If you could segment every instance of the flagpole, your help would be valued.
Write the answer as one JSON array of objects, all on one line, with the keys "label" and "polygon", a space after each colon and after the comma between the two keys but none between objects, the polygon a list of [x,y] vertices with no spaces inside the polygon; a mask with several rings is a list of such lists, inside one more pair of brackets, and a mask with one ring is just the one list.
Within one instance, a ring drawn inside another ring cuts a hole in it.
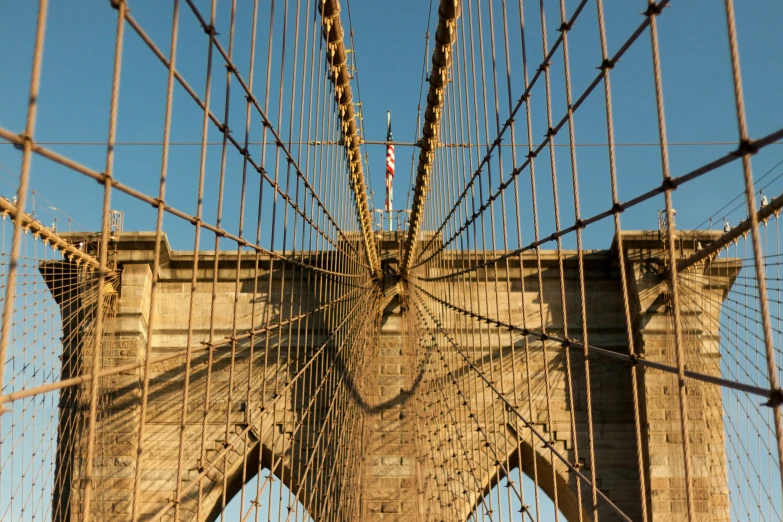
[{"label": "flagpole", "polygon": [[[392,225],[392,207],[393,203],[392,198],[393,194],[392,191],[393,189],[390,180],[389,175],[387,169],[386,176],[386,192],[387,210],[389,225],[389,229],[390,233],[393,230]],[[390,111],[387,111],[387,140],[388,138],[388,134],[390,127]],[[387,150],[389,145],[387,144]]]}]

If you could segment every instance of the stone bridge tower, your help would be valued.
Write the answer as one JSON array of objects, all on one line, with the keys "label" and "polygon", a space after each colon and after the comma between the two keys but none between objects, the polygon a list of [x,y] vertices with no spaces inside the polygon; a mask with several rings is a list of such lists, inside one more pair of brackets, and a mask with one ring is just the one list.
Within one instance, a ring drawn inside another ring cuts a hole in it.
[{"label": "stone bridge tower", "polygon": [[[183,496],[177,511],[180,520],[216,520],[224,497],[230,499],[258,470],[242,462],[259,462],[302,497],[304,506],[316,521],[342,508],[331,503],[338,489],[357,482],[362,487],[348,495],[366,521],[449,520],[456,512],[464,521],[508,470],[521,466],[528,475],[535,467],[544,493],[556,497],[567,520],[578,521],[580,506],[575,477],[562,465],[552,465],[548,449],[491,394],[460,396],[464,404],[450,404],[441,391],[447,386],[476,386],[470,364],[483,368],[502,355],[507,363],[494,380],[505,396],[556,449],[572,458],[575,441],[580,449],[580,468],[588,477],[585,386],[581,351],[571,350],[573,402],[568,398],[564,348],[547,346],[551,406],[545,407],[543,342],[528,338],[526,359],[523,337],[502,334],[479,341],[482,331],[473,327],[468,316],[442,323],[446,336],[421,313],[433,300],[413,283],[397,280],[397,237],[380,242],[386,277],[368,288],[373,306],[362,320],[375,322],[372,335],[348,340],[373,346],[359,364],[346,360],[329,335],[335,326],[329,316],[313,314],[306,328],[285,326],[285,319],[299,313],[294,309],[252,309],[256,287],[253,257],[224,252],[215,275],[209,253],[203,256],[196,280],[190,401],[182,435],[177,411],[181,411],[184,362],[178,355],[186,347],[193,253],[174,251],[162,244],[153,330],[149,330],[154,233],[122,233],[117,244],[120,276],[110,296],[112,308],[100,358],[104,367],[141,362],[150,336],[153,358],[140,480],[139,519],[149,519],[175,495],[180,436],[187,442],[180,478],[185,484],[201,478],[201,506],[193,490]],[[630,364],[607,356],[591,356],[596,486],[635,520],[641,519],[638,463],[641,458],[652,521],[684,520],[686,515],[676,374],[637,368],[642,438],[637,448]],[[139,366],[102,379],[95,476],[101,481],[93,498],[94,514],[106,520],[129,520],[135,471],[142,376]],[[666,269],[658,232],[625,232],[623,238],[629,276],[635,344],[640,358],[674,365],[669,290],[659,275]],[[721,397],[719,387],[689,380],[687,397],[697,520],[729,521]],[[720,368],[719,333],[720,305],[739,271],[739,262],[724,259],[691,268],[682,286],[684,335],[689,369],[717,376]],[[311,402],[305,390],[286,386],[294,374],[312,372],[309,362],[320,346],[329,351],[330,364],[349,376],[351,407],[363,411],[363,421],[347,431],[356,441],[354,454],[313,450],[314,443],[295,452],[288,451],[286,441],[320,433],[341,421],[325,399]],[[585,253],[590,344],[619,353],[629,352],[616,247]],[[562,336],[563,328],[556,254],[541,251],[542,287],[530,256],[508,264],[512,296],[502,295],[497,304],[500,316],[522,324],[521,280],[525,281],[528,328]],[[61,392],[56,483],[62,485],[53,510],[57,521],[78,521],[82,485],[83,425],[87,411],[86,383]],[[67,318],[78,300],[91,298],[78,284],[78,272],[64,263],[40,268],[47,282],[70,272],[75,282],[64,290],[50,285]],[[75,374],[95,356],[65,323],[63,380]],[[276,264],[269,292],[305,296],[312,290],[290,269]],[[250,341],[231,334],[256,328],[250,319],[268,311],[281,326]],[[484,443],[487,433],[476,429],[472,414],[493,419],[494,440],[506,441],[489,451]],[[577,293],[575,255],[565,252],[566,294]],[[704,231],[677,245],[685,255],[716,237]],[[463,453],[438,451],[439,441],[459,439]],[[579,332],[577,300],[568,311],[570,332]],[[467,253],[449,252],[456,264],[468,266],[476,259]],[[259,367],[266,357],[267,373],[249,380],[248,365]],[[221,352],[202,343],[211,336],[232,348]],[[469,482],[468,457],[482,466],[471,471],[481,483]],[[216,283],[216,314],[210,314],[213,276]],[[611,512],[599,502],[601,521],[613,520]],[[284,401],[269,401],[271,390],[288,395]],[[441,415],[459,411],[473,413],[444,420]],[[478,290],[485,284],[478,275],[468,283]],[[582,489],[582,506],[589,506],[589,489]],[[269,259],[261,259],[261,272],[268,275]],[[301,482],[299,472],[318,468]],[[235,375],[229,376],[231,356],[235,358]],[[232,326],[234,302],[239,324]],[[239,267],[239,292],[234,291]]]}]

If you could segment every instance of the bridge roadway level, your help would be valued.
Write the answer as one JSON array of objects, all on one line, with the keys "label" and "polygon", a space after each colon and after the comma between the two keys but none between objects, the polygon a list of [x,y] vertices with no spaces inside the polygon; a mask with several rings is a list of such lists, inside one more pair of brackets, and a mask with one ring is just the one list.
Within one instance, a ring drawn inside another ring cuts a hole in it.
[{"label": "bridge roadway level", "polygon": [[[492,334],[479,343],[467,317],[435,308],[439,304],[411,282],[439,297],[438,284],[415,279],[439,274],[415,271],[408,283],[398,285],[392,274],[398,258],[394,241],[383,241],[381,254],[386,272],[382,292],[374,291],[370,334],[352,339],[359,364],[330,349],[328,363],[346,368],[352,404],[363,420],[349,429],[354,455],[320,450],[313,465],[326,472],[339,466],[334,483],[315,487],[315,472],[299,478],[312,453],[308,447],[291,452],[287,440],[306,440],[335,425],[324,396],[308,409],[309,396],[278,385],[287,400],[271,402],[274,411],[260,415],[276,383],[286,382],[311,358],[336,324],[322,313],[313,314],[298,328],[278,327],[265,347],[265,336],[258,336],[252,358],[256,373],[267,363],[267,375],[253,374],[247,404],[249,341],[237,341],[232,401],[228,404],[230,349],[213,350],[209,410],[205,409],[208,351],[194,353],[182,477],[185,485],[207,470],[197,508],[198,486],[180,498],[179,520],[215,520],[225,495],[229,500],[256,471],[251,465],[245,473],[241,462],[262,462],[295,491],[317,521],[322,512],[363,513],[363,520],[390,521],[466,518],[499,478],[493,464],[499,456],[530,474],[535,459],[542,489],[551,496],[556,488],[561,509],[569,521],[579,520],[574,477],[558,464],[553,481],[548,451],[531,437],[490,393],[469,396],[469,410],[501,421],[488,426],[500,455],[489,455],[474,422],[465,415],[455,425],[466,452],[431,453],[427,436],[449,436],[443,423],[431,420],[444,404],[435,381],[446,382],[442,361],[460,361],[443,336],[435,332],[438,359],[425,357],[412,325],[422,326],[422,306],[454,317],[442,323],[476,366],[503,356],[504,374],[494,384],[572,462],[575,431],[582,472],[589,477],[585,383],[582,355],[571,351],[574,403],[569,400],[564,352],[552,343],[548,347],[552,416],[546,413],[542,344],[529,339],[530,397],[522,337]],[[193,252],[176,252],[162,244],[152,332],[148,329],[154,233],[122,233],[116,243],[121,274],[102,347],[102,368],[142,361],[149,334],[154,358],[186,348]],[[636,435],[629,364],[599,355],[591,359],[597,485],[634,520],[641,520]],[[129,520],[135,470],[142,376],[141,368],[101,379],[93,509],[99,520]],[[644,478],[648,487],[647,500],[653,522],[686,521],[677,375],[638,368]],[[185,359],[181,357],[152,364],[140,479],[139,512],[145,520],[175,497]],[[665,257],[658,232],[623,232],[636,351],[649,360],[675,365],[669,290],[660,279]],[[687,396],[696,520],[729,521],[729,509],[720,388],[689,379]],[[738,260],[720,259],[692,267],[680,286],[687,368],[704,373],[719,375],[719,321],[721,304],[742,266]],[[522,275],[517,258],[508,262],[512,296],[505,295],[505,263],[498,265],[499,297],[487,315],[522,325],[520,275],[524,276],[528,328],[563,335],[557,256],[541,252],[543,292],[539,287],[535,256],[524,254]],[[61,392],[54,519],[73,522],[80,519],[85,447],[84,424],[88,411],[88,383]],[[615,242],[610,250],[585,252],[586,302],[590,344],[627,353],[626,327]],[[232,332],[233,306],[237,303],[237,333],[264,326],[269,260],[262,258],[254,322],[251,326],[255,257],[246,253],[240,261],[240,293],[235,294],[236,252],[223,252],[217,279],[213,339],[222,340]],[[40,268],[66,316],[63,378],[90,371],[93,344],[70,334],[78,301],[90,299],[92,290],[78,284],[78,271],[73,266],[48,264]],[[200,260],[195,299],[193,345],[198,346],[210,336],[213,255],[205,253]],[[569,336],[581,339],[577,265],[574,252],[564,253]],[[298,296],[315,295],[300,275],[276,263],[271,293],[277,303],[283,283]],[[677,245],[684,256],[715,238],[716,233],[700,232]],[[449,266],[469,266],[484,254],[448,251]],[[480,270],[470,279],[475,295],[496,295]],[[475,374],[466,364],[454,369],[462,389],[475,388]],[[444,500],[443,477],[462,483],[464,495]],[[276,305],[270,309],[270,324],[300,312]],[[463,408],[454,392],[445,406],[453,411]],[[615,520],[609,510],[600,507],[600,521]],[[206,449],[201,455],[202,424],[206,416]],[[303,313],[326,303],[302,302]],[[228,439],[240,441],[227,449],[226,413],[229,419]],[[312,366],[306,371],[322,377],[324,368]],[[583,489],[583,504],[589,503],[590,489]],[[224,453],[228,464],[212,465]],[[72,285],[62,282],[63,274],[71,274]],[[475,305],[455,300],[452,304],[469,308]],[[443,503],[449,504],[449,515],[440,513]],[[339,498],[353,506],[335,506]]]}]

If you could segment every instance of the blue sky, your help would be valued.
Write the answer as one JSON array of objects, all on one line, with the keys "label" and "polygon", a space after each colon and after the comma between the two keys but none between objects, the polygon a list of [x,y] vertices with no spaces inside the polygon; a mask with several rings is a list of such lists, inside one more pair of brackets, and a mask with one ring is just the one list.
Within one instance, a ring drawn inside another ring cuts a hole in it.
[{"label": "blue sky", "polygon": [[[100,142],[106,140],[115,12],[109,6],[85,2],[50,2],[36,139],[43,142]],[[737,140],[724,13],[720,2],[674,2],[659,19],[668,136],[671,142],[731,142]],[[355,2],[350,5],[367,140],[384,140],[387,110],[391,111],[397,141],[414,141],[428,2]],[[753,1],[737,5],[738,28],[749,128],[755,138],[780,128],[783,112],[779,97],[783,71],[775,57],[783,46],[783,39],[775,25],[783,7],[774,1]],[[119,142],[161,142],[166,70],[132,31],[126,31],[118,130]],[[612,73],[616,143],[657,143],[649,38],[645,35],[633,45]],[[0,70],[4,71],[0,89],[0,127],[18,132],[23,129],[34,31],[35,2],[6,2],[0,10],[0,46],[14,51],[0,54]],[[38,157],[33,161],[31,186],[87,229],[99,228],[101,186]],[[673,196],[680,228],[694,227],[742,191],[741,168],[735,162],[679,189]],[[660,164],[657,146],[618,146],[617,155],[620,196],[624,201],[660,183]],[[595,75],[600,60],[594,4],[590,3],[569,36],[574,94],[580,94]],[[583,146],[577,149],[583,216],[589,216],[610,208],[606,147]],[[116,159],[116,178],[149,194],[157,194],[161,147],[119,146]],[[185,212],[194,213],[199,147],[177,146],[171,148],[168,201]],[[191,12],[181,10],[178,68],[197,92],[202,93],[207,41]],[[640,22],[644,2],[605,1],[609,50],[612,54]],[[603,95],[598,88],[575,115],[577,142],[585,145],[606,143]],[[162,50],[167,51],[171,13],[169,3],[131,2],[134,16]],[[201,112],[179,87],[174,96],[172,142],[199,142]],[[680,175],[734,149],[731,145],[672,146],[670,151],[672,175]],[[154,229],[155,213],[145,205],[116,193],[111,207],[126,211],[126,229]],[[52,149],[97,170],[103,170],[106,147],[89,145],[50,145]],[[553,230],[548,160],[540,159],[537,167],[542,235]],[[251,2],[239,2],[235,59],[246,76]],[[663,199],[657,198],[623,214],[624,228],[654,228]],[[368,146],[370,178],[376,207],[383,207],[384,146]],[[410,183],[411,148],[398,146],[395,206],[403,209]],[[214,221],[220,146],[208,149],[206,217]],[[229,153],[226,228],[235,230],[239,159]],[[569,209],[570,185],[567,147],[557,147],[558,181],[564,216]],[[193,228],[167,215],[163,224],[176,248],[189,248]],[[13,183],[22,156],[10,145],[0,145],[0,175]],[[553,113],[556,121],[565,114],[561,62],[557,55],[553,61]],[[527,6],[530,64],[541,61],[535,5]],[[607,248],[612,230],[609,219],[585,231],[589,248]],[[756,177],[768,172],[783,156],[775,144],[753,158]],[[514,100],[522,90],[518,54],[518,25],[510,24]],[[545,126],[542,89],[533,89],[534,142],[543,138]],[[230,3],[220,3],[216,21],[222,42],[226,42]],[[214,77],[213,110],[222,114],[222,72]],[[558,27],[556,4],[547,12],[550,45]],[[241,131],[243,106],[232,104],[233,127]],[[263,76],[263,61],[257,57],[256,82]],[[209,142],[219,142],[219,133],[212,127]],[[264,34],[267,15],[263,13],[258,34]],[[11,185],[0,183],[4,195],[13,194]],[[766,190],[774,196],[781,191],[779,183]],[[521,178],[522,193],[527,194],[526,172]],[[200,1],[199,8],[208,13],[208,2]],[[555,142],[566,144],[564,133]],[[731,221],[745,217],[742,210]],[[567,2],[570,13],[576,2]]]}]

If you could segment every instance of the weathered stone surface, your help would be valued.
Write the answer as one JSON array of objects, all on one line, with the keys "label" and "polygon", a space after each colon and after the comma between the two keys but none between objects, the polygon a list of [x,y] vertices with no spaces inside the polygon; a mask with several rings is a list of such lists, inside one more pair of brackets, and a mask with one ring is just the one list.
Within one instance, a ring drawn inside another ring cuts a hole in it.
[{"label": "weathered stone surface", "polygon": [[[230,344],[235,318],[237,333],[292,317],[324,303],[312,303],[314,292],[296,271],[262,265],[257,283],[252,255],[240,261],[238,287],[236,253],[221,261],[213,296],[212,260],[200,263],[195,292],[191,295],[192,253],[165,252],[151,315],[152,276],[150,239],[141,233],[119,247],[122,272],[119,295],[100,357],[104,367],[144,360],[149,337],[152,357],[187,349],[189,321],[192,326],[191,348],[211,340],[224,348],[192,352],[187,415],[180,429],[185,369],[182,357],[152,365],[143,439],[139,442],[142,368],[105,378],[101,383],[101,409],[94,474],[102,489],[93,499],[93,509],[107,520],[129,520],[133,500],[134,480],[139,465],[138,509],[142,520],[165,507],[176,493],[179,462],[182,489],[194,484],[180,499],[179,520],[206,520],[216,515],[226,482],[230,498],[256,472],[259,461],[300,494],[313,517],[329,509],[343,484],[362,484],[347,494],[364,520],[466,519],[506,470],[519,466],[530,475],[535,463],[542,490],[551,496],[557,491],[561,509],[569,520],[577,520],[580,508],[590,517],[588,488],[579,507],[574,477],[559,467],[553,477],[547,449],[482,383],[444,336],[427,329],[421,340],[408,333],[417,319],[412,303],[391,291],[378,312],[378,331],[360,371],[349,367],[355,388],[349,407],[362,411],[363,427],[352,430],[364,450],[346,456],[318,448],[318,435],[336,422],[323,395],[313,402],[306,388],[286,385],[314,356],[334,325],[333,319],[318,313],[309,318],[306,332],[288,325]],[[560,345],[498,331],[461,314],[446,315],[443,325],[471,363],[488,375],[507,401],[568,459],[580,461],[583,474],[595,473],[599,487],[635,521],[641,518],[639,483],[643,477],[652,521],[680,521],[685,513],[685,481],[677,376],[637,367],[643,446],[637,449],[631,371],[627,364],[590,355],[594,471],[590,464],[585,357],[579,349],[566,353]],[[542,252],[541,283],[533,254],[491,273],[498,285],[475,273],[465,277],[472,294],[456,292],[449,299],[457,306],[509,322],[556,335],[582,339],[577,265],[573,255],[565,253],[565,315],[561,305],[560,281],[555,254]],[[696,521],[729,521],[720,391],[715,386],[688,381],[686,403]],[[676,365],[666,287],[659,279],[662,246],[656,234],[628,233],[624,237],[636,350],[649,360]],[[589,344],[627,353],[628,343],[616,252],[590,252],[584,263]],[[78,520],[82,509],[85,437],[79,430],[65,429],[58,442],[56,505],[69,506],[54,513],[57,520]],[[689,369],[714,374],[719,366],[719,306],[685,309],[689,327],[682,346]],[[719,271],[697,266],[685,289],[690,299],[720,303],[738,271],[729,259]],[[88,385],[61,391],[61,427],[85,421]],[[95,353],[73,353],[78,342],[64,345],[63,377],[81,375]],[[474,254],[451,253],[451,268],[475,263]],[[600,521],[614,520],[612,512],[600,506]],[[65,318],[71,314],[72,301],[61,300]],[[386,276],[385,291],[397,285],[394,277]],[[637,453],[641,451],[643,476],[639,476]],[[75,324],[63,324],[66,337]],[[430,268],[428,277],[445,272]],[[489,302],[471,296],[492,296]]]}]

